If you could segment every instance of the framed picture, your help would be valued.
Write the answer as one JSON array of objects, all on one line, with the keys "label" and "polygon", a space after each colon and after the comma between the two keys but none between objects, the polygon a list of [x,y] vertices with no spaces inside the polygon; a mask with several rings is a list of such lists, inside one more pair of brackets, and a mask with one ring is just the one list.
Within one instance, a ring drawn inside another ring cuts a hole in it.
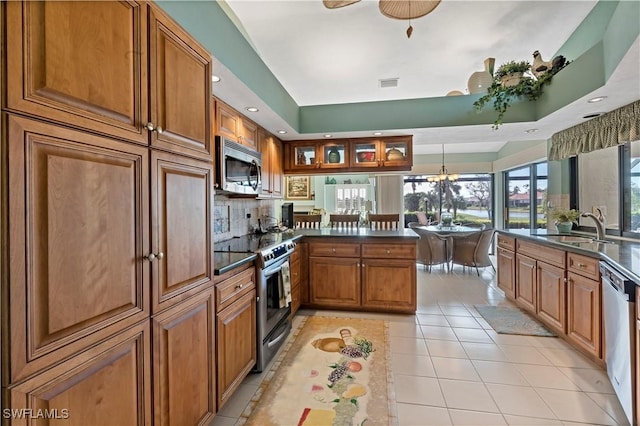
[{"label": "framed picture", "polygon": [[310,194],[310,176],[287,176],[285,184],[285,199],[296,200],[306,200],[311,199]]}]

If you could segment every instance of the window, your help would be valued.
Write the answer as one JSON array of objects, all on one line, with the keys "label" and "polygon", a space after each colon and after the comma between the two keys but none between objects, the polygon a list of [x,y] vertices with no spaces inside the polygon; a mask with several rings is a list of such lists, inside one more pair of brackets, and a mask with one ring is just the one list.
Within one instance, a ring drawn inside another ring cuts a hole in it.
[{"label": "window", "polygon": [[504,229],[525,229],[546,228],[546,212],[548,179],[547,162],[534,164],[504,172],[505,191],[505,206]]},{"label": "window", "polygon": [[419,211],[426,213],[427,217],[433,221],[437,221],[443,211],[452,213],[454,222],[468,224],[482,224],[493,227],[493,177],[489,174],[463,174],[454,182],[428,182],[428,176],[408,176],[404,178],[405,223],[417,220],[415,213]]}]

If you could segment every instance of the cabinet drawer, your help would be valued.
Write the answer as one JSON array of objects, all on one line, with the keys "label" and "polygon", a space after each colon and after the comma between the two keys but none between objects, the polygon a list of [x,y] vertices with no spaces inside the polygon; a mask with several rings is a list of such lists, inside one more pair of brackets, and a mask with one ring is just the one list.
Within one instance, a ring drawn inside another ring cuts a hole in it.
[{"label": "cabinet drawer", "polygon": [[565,251],[552,248],[548,246],[525,241],[517,240],[517,252],[524,254],[538,260],[563,268],[566,266]]},{"label": "cabinet drawer", "polygon": [[313,243],[309,245],[309,255],[312,256],[351,257],[360,257],[360,244],[354,243]]},{"label": "cabinet drawer", "polygon": [[362,244],[362,258],[374,258],[397,259],[416,259],[416,245],[415,244]]},{"label": "cabinet drawer", "polygon": [[301,249],[298,247],[296,247],[294,251],[291,254],[290,259],[290,263],[294,263],[294,262],[299,260],[300,258],[300,253]]},{"label": "cabinet drawer", "polygon": [[599,261],[598,259],[585,256],[570,252],[567,253],[568,270],[599,282],[600,277],[599,270]]},{"label": "cabinet drawer", "polygon": [[253,268],[249,268],[215,285],[216,291],[216,312],[220,311],[232,303],[248,291],[255,288],[255,273]]},{"label": "cabinet drawer", "polygon": [[516,247],[516,239],[502,234],[498,234],[497,238],[497,242],[498,246],[512,251],[515,251]]},{"label": "cabinet drawer", "polygon": [[301,276],[301,272],[300,259],[296,260],[290,261],[290,271],[291,285],[294,286],[299,284],[300,282]]}]

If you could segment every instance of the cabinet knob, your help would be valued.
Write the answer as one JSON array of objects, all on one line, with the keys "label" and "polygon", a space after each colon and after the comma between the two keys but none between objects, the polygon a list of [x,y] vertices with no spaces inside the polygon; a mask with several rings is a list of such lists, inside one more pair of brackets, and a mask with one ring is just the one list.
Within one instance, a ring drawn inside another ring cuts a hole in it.
[{"label": "cabinet knob", "polygon": [[386,250],[386,254],[390,254],[392,252],[390,250]]},{"label": "cabinet knob", "polygon": [[162,134],[163,132],[163,131],[162,127],[158,126],[155,126],[153,123],[149,122],[148,122],[146,126],[149,131],[155,131],[159,134]]},{"label": "cabinet knob", "polygon": [[238,284],[240,285],[236,285],[235,288],[237,289],[241,289],[243,288],[243,284]]},{"label": "cabinet knob", "polygon": [[336,249],[334,248],[332,248],[332,252],[335,253],[336,253]]},{"label": "cabinet knob", "polygon": [[144,257],[151,262],[155,260],[155,259],[162,260],[164,256],[163,252],[160,252],[156,254],[152,253],[151,253]]},{"label": "cabinet knob", "polygon": [[581,263],[577,263],[577,266],[581,268],[587,267],[586,266],[586,264]]}]

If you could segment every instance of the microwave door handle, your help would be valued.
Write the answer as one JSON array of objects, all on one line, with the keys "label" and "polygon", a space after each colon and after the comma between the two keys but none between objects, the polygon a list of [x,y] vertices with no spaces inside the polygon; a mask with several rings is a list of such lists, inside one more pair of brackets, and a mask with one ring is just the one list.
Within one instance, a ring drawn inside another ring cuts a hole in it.
[{"label": "microwave door handle", "polygon": [[[256,190],[259,184],[260,176],[260,168],[256,161],[252,160],[251,166],[249,170],[248,179],[248,181],[253,189]],[[256,171],[256,178],[255,182],[251,185],[251,171],[255,169]]]}]

